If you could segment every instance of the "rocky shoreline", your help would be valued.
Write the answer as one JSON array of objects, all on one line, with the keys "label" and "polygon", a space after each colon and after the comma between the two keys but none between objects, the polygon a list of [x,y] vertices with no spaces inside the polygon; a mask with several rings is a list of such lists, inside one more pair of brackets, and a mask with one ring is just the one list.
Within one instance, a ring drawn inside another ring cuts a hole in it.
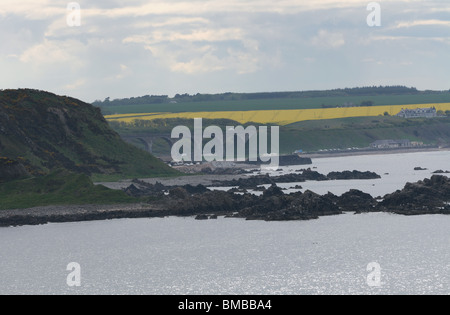
[{"label": "rocky shoreline", "polygon": [[147,196],[147,202],[138,204],[93,206],[95,205],[42,207],[22,210],[10,210],[0,211],[0,227],[31,225],[39,225],[49,223],[73,222],[131,218],[149,218],[173,216],[188,217],[195,216],[197,220],[215,219],[219,216],[252,220],[277,221],[306,220],[316,219],[322,216],[337,215],[347,212],[359,213],[376,212],[385,212],[403,215],[450,214],[450,177],[435,175],[431,178],[415,183],[408,183],[403,189],[379,198],[374,198],[370,195],[357,190],[351,190],[340,197],[332,194],[320,195],[310,191],[286,194],[274,184],[263,192],[262,196],[246,193],[237,194],[230,191],[210,191],[203,185],[193,186],[188,185],[170,188],[168,194],[162,192],[164,187],[135,180],[133,184],[135,194],[141,191],[141,196]]},{"label": "rocky shoreline", "polygon": [[51,223],[63,223],[93,221],[130,218],[143,218],[164,217],[171,214],[153,205],[145,204],[127,204],[125,205],[83,205],[55,206],[37,207],[28,209],[8,210],[4,210],[0,211],[0,227],[20,226],[31,225],[41,225]]},{"label": "rocky shoreline", "polygon": [[294,173],[277,176],[261,175],[244,178],[234,179],[227,181],[222,180],[214,182],[211,186],[217,187],[226,186],[224,187],[236,186],[240,188],[244,188],[255,189],[259,186],[264,185],[271,185],[279,183],[296,183],[310,181],[348,180],[357,180],[378,179],[382,176],[372,172],[349,171],[337,172],[330,172],[329,174],[325,175],[308,168],[308,169],[299,170],[298,173]]}]

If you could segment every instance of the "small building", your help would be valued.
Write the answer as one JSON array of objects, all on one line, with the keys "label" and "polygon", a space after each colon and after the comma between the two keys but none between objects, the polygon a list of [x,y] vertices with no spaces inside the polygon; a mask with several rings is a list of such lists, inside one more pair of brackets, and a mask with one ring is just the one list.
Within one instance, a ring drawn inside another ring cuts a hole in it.
[{"label": "small building", "polygon": [[402,109],[396,116],[404,118],[433,118],[437,117],[437,112],[436,108],[432,107],[433,108],[428,108],[408,109]]},{"label": "small building", "polygon": [[410,140],[406,139],[403,139],[399,140],[378,140],[374,142],[370,145],[371,148],[376,149],[385,149],[404,148],[408,148],[413,146]]},{"label": "small building", "polygon": [[413,147],[419,147],[424,146],[424,143],[422,142],[416,141],[412,141],[411,144]]}]

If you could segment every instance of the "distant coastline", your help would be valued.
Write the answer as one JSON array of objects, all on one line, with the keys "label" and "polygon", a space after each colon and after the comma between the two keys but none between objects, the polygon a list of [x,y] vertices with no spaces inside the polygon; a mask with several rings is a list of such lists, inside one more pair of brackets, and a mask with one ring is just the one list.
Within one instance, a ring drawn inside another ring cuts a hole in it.
[{"label": "distant coastline", "polygon": [[[208,175],[166,179],[165,184],[175,185],[168,188],[159,182],[155,184],[138,180],[114,183],[116,189],[124,189],[133,195],[148,192],[154,193],[148,195],[150,202],[108,205],[69,205],[36,207],[27,209],[7,210],[0,211],[0,227],[8,227],[54,223],[80,222],[119,219],[158,218],[175,216],[180,217],[194,217],[198,220],[216,219],[220,216],[250,220],[283,221],[313,220],[325,216],[353,213],[385,212],[403,215],[450,214],[450,206],[448,202],[448,193],[450,189],[450,177],[433,174],[431,178],[405,185],[403,189],[388,193],[382,197],[374,197],[360,190],[352,189],[340,196],[329,192],[325,195],[315,193],[307,189],[303,192],[285,194],[279,186],[273,183],[293,183],[312,181],[322,181],[331,180],[331,174],[346,175],[345,179],[363,179],[363,175],[374,175],[369,178],[375,178],[376,173],[362,172],[332,172],[326,176],[310,169],[299,173],[270,177],[263,175],[253,177],[226,175]],[[198,183],[211,183],[220,180],[217,187],[239,187],[227,191],[217,190],[210,190]],[[261,189],[262,195],[248,194],[245,188],[257,190],[268,178],[272,183],[271,187]],[[289,182],[279,180],[289,178]],[[295,189],[303,189],[298,184]],[[228,183],[224,178],[231,179]],[[241,178],[236,180],[231,178]]]},{"label": "distant coastline", "polygon": [[313,159],[322,158],[342,157],[349,156],[357,156],[376,155],[399,154],[409,153],[430,152],[435,152],[450,151],[450,148],[428,147],[422,148],[404,148],[382,149],[373,150],[375,149],[362,150],[342,151],[329,152],[331,151],[326,152],[308,153],[302,154],[301,156]]}]

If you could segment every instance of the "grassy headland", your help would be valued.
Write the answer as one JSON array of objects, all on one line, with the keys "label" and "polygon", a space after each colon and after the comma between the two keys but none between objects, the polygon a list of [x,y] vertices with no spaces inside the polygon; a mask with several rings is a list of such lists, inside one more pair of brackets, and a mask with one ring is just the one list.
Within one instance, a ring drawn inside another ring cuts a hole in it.
[{"label": "grassy headland", "polygon": [[75,173],[86,174],[95,178],[112,178],[116,179],[138,177],[159,177],[180,175],[169,167],[153,156],[123,141],[117,133],[111,129],[98,108],[72,98],[59,96],[47,92],[32,90],[5,90],[0,92],[0,156],[24,166],[29,175],[35,176],[47,174],[56,169],[65,169]]},{"label": "grassy headland", "polygon": [[12,181],[5,183],[0,183],[0,210],[13,209],[21,209],[41,206],[99,204],[103,205],[121,203],[121,204],[137,202],[137,199],[130,197],[123,192],[109,189],[103,186],[96,186],[87,175],[71,173],[65,170],[58,170],[44,176]]}]

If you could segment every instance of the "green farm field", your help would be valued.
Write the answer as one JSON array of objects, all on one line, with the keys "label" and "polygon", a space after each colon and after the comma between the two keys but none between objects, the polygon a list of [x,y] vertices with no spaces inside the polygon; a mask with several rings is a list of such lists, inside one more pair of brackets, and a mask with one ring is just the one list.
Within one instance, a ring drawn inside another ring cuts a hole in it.
[{"label": "green farm field", "polygon": [[101,106],[103,115],[125,114],[154,113],[204,112],[225,111],[242,111],[309,109],[322,108],[322,106],[332,107],[341,106],[346,103],[361,104],[361,102],[372,101],[375,106],[417,104],[442,103],[450,103],[450,92],[441,93],[410,95],[389,95],[367,96],[345,96],[323,97],[295,98],[264,99],[254,100],[218,101],[188,102],[153,104],[110,106]]}]

